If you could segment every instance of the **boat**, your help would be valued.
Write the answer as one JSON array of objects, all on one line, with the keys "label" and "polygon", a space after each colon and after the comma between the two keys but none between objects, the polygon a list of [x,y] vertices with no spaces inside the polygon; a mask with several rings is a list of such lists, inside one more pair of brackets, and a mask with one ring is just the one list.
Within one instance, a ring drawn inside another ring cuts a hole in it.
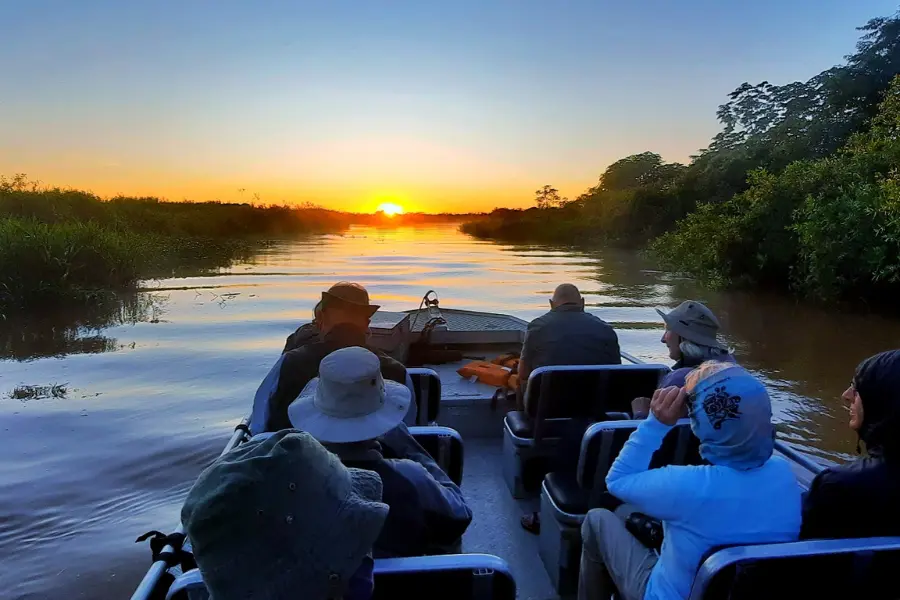
[{"label": "boat", "polygon": [[[521,349],[528,323],[511,315],[443,308],[431,290],[417,309],[400,312],[378,311],[372,318],[370,343],[404,362],[416,356],[421,364],[409,367],[418,406],[417,426],[409,429],[453,479],[461,479],[461,488],[475,515],[457,554],[376,560],[376,600],[433,597],[464,599],[541,599],[570,597],[576,592],[581,520],[588,509],[569,497],[574,493],[584,504],[598,485],[604,486],[602,474],[637,423],[628,419],[627,406],[605,406],[607,418],[590,426],[581,441],[577,472],[566,479],[537,471],[537,481],[529,481],[528,464],[555,452],[554,424],[566,418],[549,413],[541,396],[546,395],[551,381],[571,376],[596,384],[601,395],[635,386],[654,386],[669,366],[645,363],[622,351],[622,365],[545,367],[532,371],[524,395],[537,407],[523,417],[531,423],[523,430],[497,387],[457,374],[462,365],[474,360],[487,361]],[[774,574],[788,567],[795,585],[806,586],[799,570],[819,579],[822,572],[840,572],[841,566],[860,564],[860,557],[884,557],[900,561],[900,537],[868,540],[822,540],[719,549],[701,563],[690,598],[701,600],[735,597],[734,591],[762,590],[771,597]],[[154,537],[154,562],[134,593],[131,600],[207,598],[198,570],[193,569],[189,543],[179,526],[172,535]],[[805,489],[823,464],[778,440],[775,451],[790,461],[799,485]],[[690,429],[686,421],[673,429],[670,461],[677,463],[689,452]],[[240,422],[223,450],[223,454],[249,439],[249,416]],[[539,511],[543,525],[539,537],[522,530],[521,515]],[[862,571],[871,581],[872,571]]]}]

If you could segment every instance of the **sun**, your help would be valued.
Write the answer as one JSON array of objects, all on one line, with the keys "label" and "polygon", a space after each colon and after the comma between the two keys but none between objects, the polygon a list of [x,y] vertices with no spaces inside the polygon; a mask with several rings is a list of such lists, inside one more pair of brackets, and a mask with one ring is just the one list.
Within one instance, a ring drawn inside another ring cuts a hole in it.
[{"label": "sun", "polygon": [[392,217],[398,215],[405,213],[403,207],[397,204],[393,203],[382,203],[377,207],[376,212],[381,212],[388,216]]}]

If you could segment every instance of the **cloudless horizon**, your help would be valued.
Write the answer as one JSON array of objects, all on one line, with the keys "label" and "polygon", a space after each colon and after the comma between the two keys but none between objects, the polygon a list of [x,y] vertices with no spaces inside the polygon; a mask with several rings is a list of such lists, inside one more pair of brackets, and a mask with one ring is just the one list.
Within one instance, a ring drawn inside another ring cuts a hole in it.
[{"label": "cloudless horizon", "polygon": [[533,190],[550,183],[571,199],[595,183],[606,165],[629,154],[652,150],[668,161],[686,162],[720,130],[714,111],[740,83],[802,81],[844,60],[860,35],[855,27],[898,10],[897,0],[760,0],[738,4],[713,0],[574,0],[556,3],[527,0],[433,2],[393,1],[276,2],[212,1],[133,3],[99,0],[12,0],[5,4],[0,34],[0,174],[24,173],[47,184],[87,189],[102,195],[154,195],[174,199],[313,203],[340,210],[370,212],[385,202],[413,212],[466,212],[532,205]]}]

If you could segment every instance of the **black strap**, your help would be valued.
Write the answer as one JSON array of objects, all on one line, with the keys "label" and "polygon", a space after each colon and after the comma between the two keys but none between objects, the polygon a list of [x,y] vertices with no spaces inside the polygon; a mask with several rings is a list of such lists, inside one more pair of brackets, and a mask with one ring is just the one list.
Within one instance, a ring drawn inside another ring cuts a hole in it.
[{"label": "black strap", "polygon": [[[186,562],[193,562],[193,557],[187,552],[182,549],[186,537],[184,533],[173,533],[167,535],[155,530],[146,533],[140,536],[136,540],[136,544],[149,540],[152,553],[152,562],[163,560],[169,567]],[[175,550],[163,551],[168,545]]]},{"label": "black strap", "polygon": [[235,431],[243,431],[247,436],[251,436],[251,431],[250,433],[249,425],[243,422],[241,422],[235,427]]}]

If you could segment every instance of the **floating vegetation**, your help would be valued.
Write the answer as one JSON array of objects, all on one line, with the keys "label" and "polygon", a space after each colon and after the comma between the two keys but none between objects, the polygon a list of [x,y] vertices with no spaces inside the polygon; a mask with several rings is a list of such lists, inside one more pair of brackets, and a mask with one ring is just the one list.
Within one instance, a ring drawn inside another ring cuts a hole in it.
[{"label": "floating vegetation", "polygon": [[53,398],[62,399],[66,398],[69,390],[67,382],[62,384],[38,385],[20,385],[15,387],[12,391],[8,393],[8,397],[12,399],[23,400],[33,400]]}]

